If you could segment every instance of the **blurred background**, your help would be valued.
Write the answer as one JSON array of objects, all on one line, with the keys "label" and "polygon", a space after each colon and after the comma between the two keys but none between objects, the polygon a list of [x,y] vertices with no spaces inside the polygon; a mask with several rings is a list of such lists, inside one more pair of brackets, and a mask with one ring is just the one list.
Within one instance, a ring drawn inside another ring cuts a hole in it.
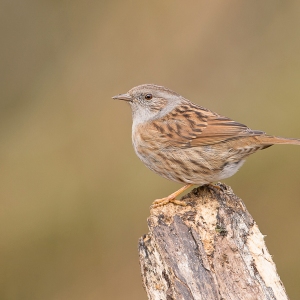
[{"label": "blurred background", "polygon": [[[4,300],[129,299],[146,299],[140,276],[137,246],[138,238],[148,230],[146,220],[153,200],[167,195],[181,187],[149,171],[137,158],[131,145],[131,113],[128,104],[111,100],[112,95],[125,92],[138,84],[153,83],[169,87],[196,103],[246,124],[251,128],[286,137],[300,137],[300,17],[300,1],[191,0],[188,4],[177,0],[154,1],[38,0],[17,1],[2,0],[0,4],[1,59],[0,106],[0,299]],[[300,299],[300,248],[299,233],[300,189],[300,148],[296,146],[274,146],[251,157],[237,175],[225,181],[244,201],[266,238],[266,243],[277,265],[278,271],[291,299]]]}]

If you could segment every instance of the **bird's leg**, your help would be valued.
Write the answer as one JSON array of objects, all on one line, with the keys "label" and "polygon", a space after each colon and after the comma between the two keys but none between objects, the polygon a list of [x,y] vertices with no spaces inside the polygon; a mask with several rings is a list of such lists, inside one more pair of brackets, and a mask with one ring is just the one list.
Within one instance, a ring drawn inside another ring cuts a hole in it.
[{"label": "bird's leg", "polygon": [[218,192],[222,191],[222,188],[219,186],[215,184],[211,183],[210,183],[206,185],[208,187],[210,194],[214,197],[213,191],[215,194],[217,189]]},{"label": "bird's leg", "polygon": [[188,184],[178,190],[167,197],[160,199],[155,200],[152,205],[152,208],[154,208],[165,205],[170,202],[175,203],[173,204],[179,205],[186,206],[186,204],[184,201],[176,200],[175,198],[182,193],[187,189],[194,185],[192,184]]},{"label": "bird's leg", "polygon": [[215,188],[219,190],[223,190],[222,189],[219,185],[212,183],[210,183],[206,186],[213,188]]}]

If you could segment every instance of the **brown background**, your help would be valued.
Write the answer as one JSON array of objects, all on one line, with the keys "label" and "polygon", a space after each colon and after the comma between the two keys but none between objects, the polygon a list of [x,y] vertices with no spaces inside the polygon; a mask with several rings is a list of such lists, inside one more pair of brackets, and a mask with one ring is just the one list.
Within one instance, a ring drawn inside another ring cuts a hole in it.
[{"label": "brown background", "polygon": [[[167,86],[195,102],[257,129],[281,136],[300,137],[300,87],[300,1],[254,1],[230,0],[200,1],[156,0],[108,1],[2,0],[0,6],[1,33],[0,126],[0,300],[125,299],[147,299],[141,283],[137,253],[137,240],[147,229],[146,220],[151,202],[174,191],[180,186],[161,178],[145,168],[135,155],[131,145],[131,113],[126,103],[113,101],[110,96],[125,92],[135,85],[146,83],[154,83]],[[291,299],[299,299],[300,291],[299,227],[300,195],[299,185],[300,169],[300,148],[296,146],[276,146],[252,156],[237,175],[225,180],[244,201],[260,227]]]}]

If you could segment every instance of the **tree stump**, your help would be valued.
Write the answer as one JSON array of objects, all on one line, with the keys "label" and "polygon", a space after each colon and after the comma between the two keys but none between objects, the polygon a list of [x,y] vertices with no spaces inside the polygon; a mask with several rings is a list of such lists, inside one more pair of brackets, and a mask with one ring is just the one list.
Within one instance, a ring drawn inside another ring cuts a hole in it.
[{"label": "tree stump", "polygon": [[192,300],[259,300],[283,300],[288,299],[283,285],[276,271],[275,265],[265,245],[264,238],[255,222],[242,201],[232,192],[231,188],[219,183],[217,187],[211,186],[198,187],[182,198],[188,206],[182,206],[171,204],[152,209],[148,221],[149,233],[139,239],[139,251],[141,270],[144,285],[149,300]]}]

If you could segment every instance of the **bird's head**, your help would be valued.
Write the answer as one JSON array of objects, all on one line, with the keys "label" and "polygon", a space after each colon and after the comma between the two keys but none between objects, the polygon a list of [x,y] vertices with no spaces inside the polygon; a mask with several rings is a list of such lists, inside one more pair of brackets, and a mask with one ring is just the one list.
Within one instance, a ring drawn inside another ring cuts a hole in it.
[{"label": "bird's head", "polygon": [[135,87],[128,91],[127,93],[114,96],[113,99],[122,100],[127,101],[130,105],[132,110],[133,122],[137,124],[143,123],[148,121],[162,117],[166,114],[172,110],[178,105],[187,100],[178,94],[162,86],[151,84],[144,84]]}]

